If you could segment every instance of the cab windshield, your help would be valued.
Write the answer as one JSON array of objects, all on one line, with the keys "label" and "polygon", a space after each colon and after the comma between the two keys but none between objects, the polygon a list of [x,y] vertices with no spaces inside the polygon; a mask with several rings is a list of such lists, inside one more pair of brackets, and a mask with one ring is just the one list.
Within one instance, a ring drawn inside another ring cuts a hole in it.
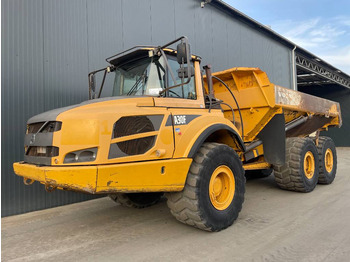
[{"label": "cab windshield", "polygon": [[[120,66],[116,66],[115,71],[110,75],[114,75],[114,79],[113,84],[108,84],[109,80],[102,93],[102,97],[113,96],[154,96],[158,97],[161,95],[158,93],[167,87],[181,83],[182,80],[178,75],[177,71],[180,67],[175,57],[167,56],[169,65],[175,77],[176,82],[175,84],[166,66],[163,58],[158,56],[154,56],[152,57],[146,57],[136,60],[131,61]],[[163,93],[161,96],[168,97],[191,99],[196,99],[196,95],[194,83],[194,78],[193,76],[188,84],[170,89]]]}]

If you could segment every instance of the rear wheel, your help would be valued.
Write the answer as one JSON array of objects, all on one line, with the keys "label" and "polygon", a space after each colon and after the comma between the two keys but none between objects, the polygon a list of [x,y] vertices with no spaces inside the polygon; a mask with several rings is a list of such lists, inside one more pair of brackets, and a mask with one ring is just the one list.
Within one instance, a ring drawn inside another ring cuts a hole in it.
[{"label": "rear wheel", "polygon": [[122,205],[122,206],[138,208],[143,208],[154,205],[154,204],[158,203],[161,198],[164,194],[160,192],[155,192],[153,193],[122,193],[110,194],[109,197],[114,201]]},{"label": "rear wheel", "polygon": [[205,143],[199,150],[195,156],[191,165],[183,192],[169,193],[165,195],[168,199],[167,204],[175,218],[181,222],[208,231],[219,231],[226,228],[231,225],[238,216],[244,200],[245,186],[245,177],[241,162],[236,152],[231,148],[223,144],[211,143]]},{"label": "rear wheel", "polygon": [[318,181],[319,173],[318,154],[317,149],[313,141],[309,138],[286,138],[286,163],[282,166],[274,166],[275,180],[279,187],[283,189],[294,191],[305,192],[311,192],[315,187]]},{"label": "rear wheel", "polygon": [[323,184],[331,184],[334,180],[336,175],[337,165],[337,157],[335,145],[332,139],[328,137],[322,136],[319,139],[317,148],[318,152],[319,160],[319,174],[318,183]]}]

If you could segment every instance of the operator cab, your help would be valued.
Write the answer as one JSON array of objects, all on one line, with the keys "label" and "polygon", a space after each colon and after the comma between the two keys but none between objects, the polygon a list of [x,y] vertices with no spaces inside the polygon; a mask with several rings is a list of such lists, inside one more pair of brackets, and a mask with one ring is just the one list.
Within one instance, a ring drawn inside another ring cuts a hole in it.
[{"label": "operator cab", "polygon": [[[140,46],[132,48],[109,58],[105,59],[112,66],[89,73],[89,95],[90,99],[105,97],[124,96],[122,97],[135,96],[149,96],[161,98],[179,98],[189,100],[197,100],[198,97],[198,90],[196,90],[196,80],[195,67],[199,67],[200,58],[196,56],[190,55],[190,52],[186,37],[182,37],[162,47],[152,47]],[[104,71],[100,89],[95,93],[95,73]],[[181,42],[178,46],[176,51],[167,47],[181,40]],[[107,73],[113,77],[108,76],[108,84],[104,87]],[[199,94],[200,98],[203,94]]]},{"label": "operator cab", "polygon": [[[191,75],[189,83],[170,89],[160,94],[165,88],[169,87],[181,82],[184,79],[180,77],[178,72],[180,68],[179,64],[176,60],[176,55],[172,49],[170,52],[165,52],[167,62],[169,65],[170,69],[167,68],[165,60],[162,55],[148,56],[151,49],[141,48],[121,58],[123,59],[114,59],[109,62],[115,67],[114,70],[115,75],[113,85],[112,96],[155,96],[191,99],[196,99],[196,94],[194,80],[194,75]],[[175,84],[171,76],[170,70],[174,71]],[[193,68],[193,63],[191,60],[190,64]]]}]

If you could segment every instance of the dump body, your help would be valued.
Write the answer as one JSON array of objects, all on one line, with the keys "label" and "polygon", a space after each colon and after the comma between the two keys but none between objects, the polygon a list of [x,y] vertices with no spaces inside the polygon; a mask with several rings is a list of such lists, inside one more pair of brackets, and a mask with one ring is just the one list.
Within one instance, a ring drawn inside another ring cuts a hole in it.
[{"label": "dump body", "polygon": [[[228,105],[222,104],[225,117],[233,121],[240,132],[245,142],[251,142],[256,140],[262,130],[270,121],[275,115],[283,113],[285,125],[290,124],[303,117],[307,117],[306,121],[296,127],[286,131],[286,137],[306,136],[318,130],[325,129],[330,126],[341,126],[342,122],[339,103],[317,97],[282,87],[274,84],[270,82],[266,74],[258,68],[232,68],[224,71],[213,73],[213,75],[223,80],[233,93],[238,103],[238,107],[233,97],[223,84],[213,78],[213,84],[214,94],[216,98],[221,100]],[[242,120],[240,119],[239,110],[241,110]],[[243,126],[244,134],[242,134],[242,122]],[[234,116],[232,116],[232,108],[234,112]]]}]

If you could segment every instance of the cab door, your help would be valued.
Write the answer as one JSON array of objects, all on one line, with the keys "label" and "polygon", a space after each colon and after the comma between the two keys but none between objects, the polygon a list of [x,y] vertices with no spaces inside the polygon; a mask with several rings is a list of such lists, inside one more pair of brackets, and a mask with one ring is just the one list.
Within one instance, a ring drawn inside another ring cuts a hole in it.
[{"label": "cab door", "polygon": [[[155,97],[154,100],[155,106],[171,108],[205,108],[201,74],[199,61],[194,61],[194,69],[195,73],[191,80],[188,84],[174,88],[168,90],[165,97]],[[181,83],[181,80],[176,73],[179,68],[179,63],[171,57],[169,57],[168,62],[173,72],[175,72],[175,79],[177,83]],[[168,77],[169,81],[168,86],[173,86],[174,84],[169,75]]]}]

